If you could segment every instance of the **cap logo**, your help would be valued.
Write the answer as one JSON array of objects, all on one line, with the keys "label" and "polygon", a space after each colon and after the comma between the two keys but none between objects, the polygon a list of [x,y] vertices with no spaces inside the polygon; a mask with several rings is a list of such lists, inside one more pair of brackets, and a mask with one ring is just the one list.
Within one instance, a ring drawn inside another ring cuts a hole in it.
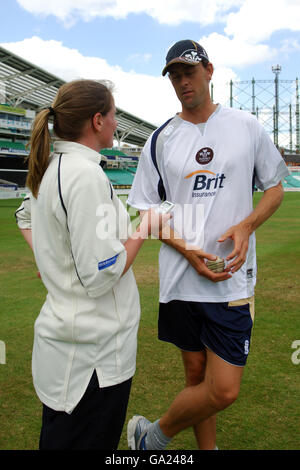
[{"label": "cap logo", "polygon": [[163,77],[167,73],[169,66],[175,63],[185,63],[191,65],[198,65],[202,60],[209,61],[206,51],[196,42],[189,40],[182,40],[184,41],[179,41],[171,47],[167,54],[166,59],[166,64],[162,72]]},{"label": "cap logo", "polygon": [[180,57],[185,59],[190,62],[197,63],[201,62],[201,57],[199,57],[197,51],[192,50],[188,50],[183,52]]}]

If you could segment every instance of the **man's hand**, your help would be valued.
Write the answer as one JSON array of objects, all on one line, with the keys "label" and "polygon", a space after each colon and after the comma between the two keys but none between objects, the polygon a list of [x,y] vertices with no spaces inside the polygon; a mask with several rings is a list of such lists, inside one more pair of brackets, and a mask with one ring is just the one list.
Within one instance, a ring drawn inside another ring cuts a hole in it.
[{"label": "man's hand", "polygon": [[185,241],[176,233],[168,226],[163,228],[160,233],[159,237],[161,241],[173,248],[183,255],[200,276],[202,276],[208,279],[213,282],[218,282],[227,280],[231,278],[231,274],[225,271],[222,273],[215,273],[206,266],[205,259],[214,261],[218,256],[205,252],[196,245],[190,245]]},{"label": "man's hand", "polygon": [[226,261],[234,260],[226,266],[225,271],[233,273],[239,270],[246,260],[248,248],[249,241],[249,237],[251,233],[249,226],[245,223],[241,222],[241,223],[234,226],[228,229],[218,240],[218,242],[223,242],[229,239],[233,240],[234,244],[233,251],[226,257]]},{"label": "man's hand", "polygon": [[196,249],[191,249],[191,247],[183,253],[183,254],[188,261],[193,267],[197,272],[200,275],[208,279],[213,282],[218,282],[230,279],[231,275],[226,271],[219,273],[214,273],[213,271],[209,270],[205,263],[205,259],[214,261],[217,257],[214,255],[207,253],[200,249],[194,248]]},{"label": "man's hand", "polygon": [[238,224],[230,228],[219,238],[218,242],[223,242],[228,239],[232,239],[234,242],[234,249],[226,258],[227,261],[234,260],[228,264],[225,270],[233,273],[239,270],[244,263],[246,259],[250,235],[272,215],[278,208],[283,200],[284,192],[281,182],[277,184],[277,185],[266,190],[255,208],[248,217],[247,217]]}]

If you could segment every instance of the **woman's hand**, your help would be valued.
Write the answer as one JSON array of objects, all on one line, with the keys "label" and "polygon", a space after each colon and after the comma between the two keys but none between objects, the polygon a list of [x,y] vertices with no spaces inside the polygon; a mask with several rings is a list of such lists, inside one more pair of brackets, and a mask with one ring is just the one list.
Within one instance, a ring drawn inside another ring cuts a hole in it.
[{"label": "woman's hand", "polygon": [[152,208],[147,211],[143,211],[140,215],[141,215],[141,219],[140,230],[147,239],[149,235],[153,235],[154,237],[159,238],[159,234],[162,229],[167,225],[167,223],[172,216],[171,214],[162,214],[158,212],[156,208]]}]

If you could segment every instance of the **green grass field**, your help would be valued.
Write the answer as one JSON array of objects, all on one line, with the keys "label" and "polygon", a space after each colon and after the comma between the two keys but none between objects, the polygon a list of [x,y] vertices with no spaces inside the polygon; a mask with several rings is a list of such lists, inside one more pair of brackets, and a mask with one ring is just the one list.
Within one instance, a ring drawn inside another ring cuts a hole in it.
[{"label": "green grass field", "polygon": [[[250,355],[245,370],[239,398],[231,407],[219,414],[217,422],[217,444],[220,449],[271,449],[283,450],[300,449],[300,410],[299,401],[300,379],[300,366],[292,363],[292,343],[300,338],[300,193],[285,193],[284,202],[276,214],[257,231],[258,279],[256,291],[256,313]],[[24,241],[15,223],[14,212],[20,201],[16,200],[0,201],[0,340],[6,344],[6,364],[0,364],[0,450],[37,449],[41,422],[41,405],[32,386],[31,369],[31,355],[33,339],[33,324],[47,293],[36,275],[36,268],[31,251]],[[136,374],[134,378],[127,419],[137,412],[155,420],[162,414],[175,396],[185,386],[180,354],[173,346],[158,341],[156,330],[158,298],[158,252],[161,242],[150,240],[145,243],[134,264],[134,269],[140,290],[142,313],[139,335],[139,343]],[[193,433],[188,429],[174,438],[168,449],[196,449]],[[120,444],[120,450],[127,449],[125,427]],[[255,193],[255,204],[262,194]]]}]

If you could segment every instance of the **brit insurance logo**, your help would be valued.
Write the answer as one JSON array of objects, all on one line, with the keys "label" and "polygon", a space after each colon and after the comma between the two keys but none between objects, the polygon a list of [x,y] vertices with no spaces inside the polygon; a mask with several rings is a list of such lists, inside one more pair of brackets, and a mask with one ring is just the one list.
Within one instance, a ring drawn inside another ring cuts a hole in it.
[{"label": "brit insurance logo", "polygon": [[[219,189],[224,188],[224,181],[226,177],[224,173],[215,173],[209,170],[202,169],[193,172],[184,177],[185,179],[194,178],[194,181],[192,197],[214,197]],[[198,164],[202,165],[206,165],[212,161],[214,157],[214,153],[212,149],[208,147],[204,147],[198,151],[195,157]]]}]

